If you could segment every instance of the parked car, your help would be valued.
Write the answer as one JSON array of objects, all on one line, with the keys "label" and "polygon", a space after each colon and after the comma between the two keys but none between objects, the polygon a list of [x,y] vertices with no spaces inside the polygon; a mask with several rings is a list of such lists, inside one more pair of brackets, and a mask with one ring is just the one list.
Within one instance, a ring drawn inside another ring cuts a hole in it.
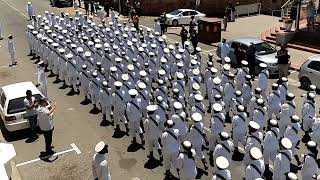
[{"label": "parked car", "polygon": [[167,25],[177,26],[182,25],[187,25],[189,24],[191,20],[191,16],[193,16],[194,15],[196,20],[197,20],[201,17],[205,17],[206,15],[195,10],[189,9],[178,9],[166,14],[167,21]]},{"label": "parked car", "polygon": [[[29,128],[29,123],[27,119],[26,113],[26,109],[24,104],[24,100],[26,96],[26,92],[27,90],[31,90],[33,94],[33,95],[36,99],[44,97],[41,93],[32,82],[28,81],[29,82],[23,82],[7,85],[0,88],[0,115],[6,130],[10,132]],[[48,107],[51,107],[49,103]]]},{"label": "parked car", "polygon": [[73,5],[73,0],[53,0],[53,3],[55,7],[72,7]]},{"label": "parked car", "polygon": [[320,54],[309,57],[307,61],[304,62],[300,68],[299,76],[298,77],[302,88],[305,89],[309,89],[309,86],[312,84],[316,86],[316,87],[320,87]]},{"label": "parked car", "polygon": [[[277,52],[276,48],[264,41],[259,39],[248,37],[244,38],[241,38],[227,41],[226,43],[227,43],[229,50],[228,56],[231,60],[231,64],[238,64],[241,62],[237,62],[234,51],[236,46],[239,46],[246,51],[247,51],[251,43],[255,44],[256,52],[256,62],[254,62],[256,66],[255,71],[257,75],[260,71],[260,67],[257,65],[262,62],[266,64],[270,74],[278,74],[279,72],[277,65],[278,59],[276,58]],[[221,53],[221,45],[219,44],[216,52],[218,57],[220,57]],[[247,62],[250,63],[252,62]],[[290,69],[290,64],[289,67]]]}]

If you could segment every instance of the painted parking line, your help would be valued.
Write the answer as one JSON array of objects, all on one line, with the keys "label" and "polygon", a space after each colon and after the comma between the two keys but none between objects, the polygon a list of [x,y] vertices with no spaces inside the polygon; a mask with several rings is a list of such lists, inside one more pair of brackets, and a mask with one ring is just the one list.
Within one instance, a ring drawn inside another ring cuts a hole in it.
[{"label": "painted parking line", "polygon": [[29,17],[20,11],[12,5],[5,1],[6,0],[0,0],[16,11],[21,15],[27,18],[29,18]]},{"label": "painted parking line", "polygon": [[73,148],[67,150],[56,153],[52,155],[45,156],[40,158],[35,158],[37,159],[32,160],[17,164],[16,167],[18,167],[32,163],[39,161],[42,159],[48,159],[48,158],[57,156],[63,154],[68,153],[74,151],[79,155],[80,153],[81,155],[81,152],[79,148],[73,143],[69,145]]}]

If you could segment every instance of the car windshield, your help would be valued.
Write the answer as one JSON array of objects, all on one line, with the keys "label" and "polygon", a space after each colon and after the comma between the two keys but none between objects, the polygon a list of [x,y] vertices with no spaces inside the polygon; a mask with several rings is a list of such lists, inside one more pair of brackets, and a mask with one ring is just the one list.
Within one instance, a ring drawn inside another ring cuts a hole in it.
[{"label": "car windshield", "polygon": [[255,43],[255,47],[256,49],[257,55],[261,55],[270,54],[276,52],[276,49],[274,48],[269,44],[265,42],[260,43],[256,44]]},{"label": "car windshield", "polygon": [[[13,114],[22,112],[26,111],[25,104],[24,106],[24,101],[25,97],[22,97],[18,98],[9,100],[7,114]],[[40,94],[37,94],[33,95],[36,99],[38,99],[42,97]]]},{"label": "car windshield", "polygon": [[176,11],[173,11],[167,14],[173,15],[177,15],[181,13],[183,11],[178,10],[174,10]]}]

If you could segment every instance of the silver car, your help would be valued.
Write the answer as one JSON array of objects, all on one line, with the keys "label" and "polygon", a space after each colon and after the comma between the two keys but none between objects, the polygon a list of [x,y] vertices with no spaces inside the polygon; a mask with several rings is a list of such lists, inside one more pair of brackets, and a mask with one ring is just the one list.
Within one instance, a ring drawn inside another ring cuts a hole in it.
[{"label": "silver car", "polygon": [[[228,52],[228,57],[230,57],[232,65],[233,64],[238,64],[241,62],[237,62],[236,57],[234,51],[235,51],[234,47],[240,46],[243,50],[247,51],[251,43],[255,44],[256,52],[256,63],[255,61],[256,67],[255,72],[258,73],[260,72],[260,67],[257,65],[262,62],[266,64],[267,64],[268,68],[270,74],[278,74],[279,72],[277,65],[278,59],[276,58],[277,52],[277,50],[272,46],[268,43],[262,40],[254,38],[248,37],[244,38],[242,38],[231,40],[230,40],[226,42],[229,49]],[[216,52],[218,57],[220,57],[221,53],[221,44],[219,44]]]},{"label": "silver car", "polygon": [[304,89],[308,89],[311,84],[316,85],[314,86],[319,87],[320,85],[320,54],[309,57],[307,61],[303,63],[301,67],[300,68],[299,76],[298,77],[302,88]]}]

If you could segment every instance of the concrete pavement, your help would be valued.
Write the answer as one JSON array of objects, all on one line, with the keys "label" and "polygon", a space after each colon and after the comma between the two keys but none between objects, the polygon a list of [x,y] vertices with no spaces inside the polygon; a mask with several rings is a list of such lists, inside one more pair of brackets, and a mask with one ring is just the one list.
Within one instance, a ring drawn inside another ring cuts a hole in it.
[{"label": "concrete pavement", "polygon": [[[15,162],[23,180],[31,180],[64,179],[68,180],[77,179],[92,179],[91,170],[91,161],[93,153],[93,149],[97,141],[103,140],[109,144],[109,162],[112,178],[124,180],[136,177],[143,179],[163,179],[164,168],[160,167],[153,169],[145,168],[147,161],[147,152],[140,149],[136,152],[128,152],[128,148],[130,143],[130,138],[125,136],[121,138],[115,137],[112,127],[103,127],[100,125],[101,119],[101,114],[90,114],[91,105],[84,106],[79,103],[83,100],[78,96],[71,96],[67,95],[70,90],[61,88],[62,84],[54,83],[54,78],[48,78],[48,93],[51,100],[57,102],[58,107],[54,117],[54,123],[55,127],[53,144],[57,153],[63,153],[55,157],[49,159],[53,162],[38,160],[40,152],[44,150],[44,144],[42,135],[37,142],[31,143],[26,143],[27,131],[21,131],[14,133],[7,137],[7,141],[14,144],[17,151],[17,156]],[[0,17],[8,17],[8,13],[10,18],[1,19],[4,30],[4,37],[11,33],[13,33],[18,55],[18,65],[13,68],[6,67],[9,63],[6,40],[0,41],[0,53],[4,55],[0,57],[0,86],[16,82],[31,80],[36,84],[36,65],[27,57],[28,51],[25,35],[25,29],[27,22],[24,16],[27,0],[0,0]],[[297,78],[297,72],[290,75],[290,83],[289,90],[297,95],[297,107],[301,107],[301,99],[299,95],[306,92],[298,88]],[[44,11],[49,9],[57,14],[62,10],[49,7],[49,2],[42,0],[31,0],[37,13],[44,13]],[[244,169],[241,162],[233,162],[231,169],[233,177],[235,179],[244,175]],[[152,26],[151,18],[141,19],[141,24],[147,27]],[[171,41],[179,41],[179,37],[173,33],[168,35]],[[212,169],[210,169],[208,176],[203,175],[201,179],[212,179]],[[80,154],[76,152],[70,144],[74,144],[81,152]],[[213,48],[200,44],[204,50],[212,50]],[[209,123],[209,114],[207,114],[205,120],[207,127]],[[169,32],[173,32],[180,29],[170,29]],[[225,130],[230,131],[230,124]],[[305,149],[301,144],[301,152]],[[301,108],[296,111],[300,114]],[[220,65],[216,63],[217,68]]]}]

